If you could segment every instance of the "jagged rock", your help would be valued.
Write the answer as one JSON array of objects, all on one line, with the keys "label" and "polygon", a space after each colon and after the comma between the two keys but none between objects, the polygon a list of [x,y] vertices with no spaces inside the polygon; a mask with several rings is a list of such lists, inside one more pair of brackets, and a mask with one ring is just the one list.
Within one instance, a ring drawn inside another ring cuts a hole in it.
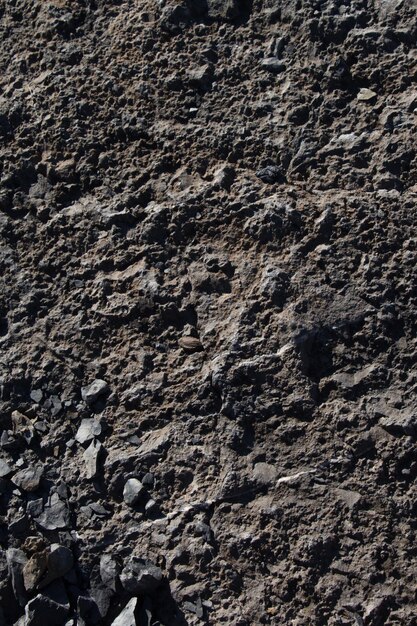
[{"label": "jagged rock", "polygon": [[102,555],[100,562],[100,574],[102,582],[108,587],[114,591],[116,591],[116,587],[120,571],[120,567],[116,560],[110,555]]},{"label": "jagged rock", "polygon": [[190,336],[184,336],[186,337],[181,337],[179,341],[179,344],[185,351],[190,352],[194,352],[203,350],[203,347],[201,342],[198,338]]},{"label": "jagged rock", "polygon": [[8,476],[13,473],[13,470],[7,462],[1,459],[0,460],[0,478],[4,478]]},{"label": "jagged rock", "polygon": [[83,458],[86,465],[86,475],[88,479],[94,478],[98,470],[98,466],[100,455],[103,449],[103,447],[100,442],[96,441],[92,441],[87,449],[83,452]]},{"label": "jagged rock", "polygon": [[25,440],[27,444],[30,444],[35,434],[33,422],[27,417],[19,411],[13,411],[12,415],[13,433],[21,437]]},{"label": "jagged rock", "polygon": [[100,421],[93,418],[86,418],[83,419],[77,432],[75,438],[78,442],[82,444],[87,443],[100,435],[102,431],[102,429]]},{"label": "jagged rock", "polygon": [[82,399],[85,401],[87,405],[91,405],[95,403],[98,399],[100,397],[108,393],[109,389],[108,385],[105,381],[100,379],[96,379],[89,385],[82,387],[81,392]]},{"label": "jagged rock", "polygon": [[24,491],[28,492],[32,492],[36,491],[39,487],[41,480],[43,476],[44,470],[43,466],[39,465],[34,467],[21,470],[14,475],[13,481],[18,487]]},{"label": "jagged rock", "polygon": [[135,611],[138,604],[138,598],[132,598],[121,612],[112,623],[112,626],[136,626],[137,622],[135,616]]},{"label": "jagged rock", "polygon": [[138,479],[132,478],[126,481],[123,492],[123,498],[126,503],[130,506],[136,505],[145,491],[142,483]]},{"label": "jagged rock", "polygon": [[163,578],[163,574],[161,569],[145,559],[143,559],[136,557],[132,557],[127,565],[123,569],[120,575],[120,580],[125,590],[134,595],[140,595],[152,592],[161,584]]},{"label": "jagged rock", "polygon": [[39,594],[27,603],[25,610],[25,626],[43,626],[46,624],[53,626],[62,626],[69,615],[70,610],[70,606],[67,594],[62,582],[58,581],[43,590],[43,593]]},{"label": "jagged rock", "polygon": [[22,550],[14,548],[9,548],[6,552],[8,570],[12,585],[14,595],[20,606],[25,606],[27,600],[27,596],[24,585],[23,570],[27,562],[27,558],[25,554]]},{"label": "jagged rock", "polygon": [[60,499],[58,494],[54,493],[51,497],[49,502],[45,507],[43,512],[35,518],[36,523],[43,528],[47,530],[55,530],[69,527],[70,519],[68,508],[65,502]]},{"label": "jagged rock", "polygon": [[36,589],[42,577],[46,570],[48,557],[46,549],[41,552],[35,553],[24,566],[23,571],[23,577],[25,589],[29,592],[31,592]]}]

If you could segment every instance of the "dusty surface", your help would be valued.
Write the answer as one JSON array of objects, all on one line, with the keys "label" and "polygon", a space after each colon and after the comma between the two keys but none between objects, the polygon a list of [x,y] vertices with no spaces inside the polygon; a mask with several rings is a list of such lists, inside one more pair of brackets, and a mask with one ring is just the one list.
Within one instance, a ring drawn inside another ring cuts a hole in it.
[{"label": "dusty surface", "polygon": [[417,606],[415,573],[417,512],[416,231],[417,3],[400,1],[261,0],[122,0],[118,1],[12,0],[0,4],[1,265],[0,324],[1,439],[0,624],[234,625],[343,626],[416,625]]}]

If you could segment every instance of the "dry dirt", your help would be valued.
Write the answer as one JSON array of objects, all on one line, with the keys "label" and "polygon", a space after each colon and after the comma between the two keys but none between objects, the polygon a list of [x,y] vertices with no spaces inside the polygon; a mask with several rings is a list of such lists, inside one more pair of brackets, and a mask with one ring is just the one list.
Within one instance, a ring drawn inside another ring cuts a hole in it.
[{"label": "dry dirt", "polygon": [[417,3],[413,0],[35,0],[3,0],[0,4],[0,285],[0,625],[239,626],[416,626],[417,489],[416,239]]}]

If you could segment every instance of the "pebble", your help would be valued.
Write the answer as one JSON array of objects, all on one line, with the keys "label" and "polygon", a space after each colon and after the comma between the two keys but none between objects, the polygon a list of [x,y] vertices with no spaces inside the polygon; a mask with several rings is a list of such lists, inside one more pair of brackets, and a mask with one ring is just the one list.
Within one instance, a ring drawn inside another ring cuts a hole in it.
[{"label": "pebble", "polygon": [[137,478],[132,478],[127,480],[125,484],[123,492],[123,496],[125,503],[130,506],[134,506],[138,502],[140,498],[143,494],[145,490],[143,485]]},{"label": "pebble", "polygon": [[138,602],[138,598],[132,598],[125,607],[115,620],[112,622],[112,626],[136,626],[135,612]]},{"label": "pebble", "polygon": [[100,379],[95,379],[91,384],[81,388],[81,398],[85,401],[87,405],[91,405],[95,403],[97,399],[107,393],[109,389],[108,385],[105,381]]}]

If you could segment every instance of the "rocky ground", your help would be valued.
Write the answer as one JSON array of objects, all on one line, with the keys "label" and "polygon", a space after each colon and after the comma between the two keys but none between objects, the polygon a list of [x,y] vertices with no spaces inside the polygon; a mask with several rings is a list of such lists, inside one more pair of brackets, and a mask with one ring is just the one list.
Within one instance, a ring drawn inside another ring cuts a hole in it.
[{"label": "rocky ground", "polygon": [[5,0],[0,5],[0,265],[0,625],[30,626],[60,624],[285,626],[416,626],[417,449],[416,234],[417,4],[412,0]]}]

